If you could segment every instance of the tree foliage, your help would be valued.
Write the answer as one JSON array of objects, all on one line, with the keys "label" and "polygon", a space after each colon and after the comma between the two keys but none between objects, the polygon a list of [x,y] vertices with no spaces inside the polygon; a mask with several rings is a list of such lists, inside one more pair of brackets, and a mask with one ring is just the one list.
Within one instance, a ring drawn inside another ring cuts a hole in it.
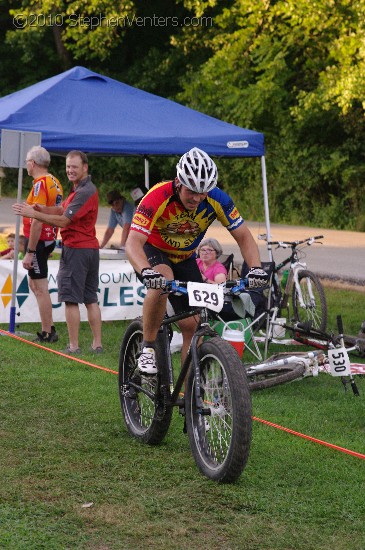
[{"label": "tree foliage", "polygon": [[[364,1],[324,0],[309,3],[305,0],[263,1],[236,0],[229,8],[225,7],[215,16],[215,28],[210,34],[211,56],[199,67],[195,67],[185,76],[180,100],[206,112],[235,124],[264,132],[266,140],[271,209],[274,219],[289,222],[305,221],[308,216],[312,224],[365,229],[364,200],[359,192],[364,180],[364,108],[363,91],[365,82],[364,45]],[[259,187],[247,173],[248,184],[255,192]],[[184,35],[180,39],[180,48],[190,41]],[[233,187],[242,186],[242,178],[237,177]],[[198,3],[197,10],[202,9],[204,3]]]},{"label": "tree foliage", "polygon": [[[78,64],[171,99],[231,123],[263,132],[265,136],[271,218],[276,221],[365,230],[365,200],[362,192],[365,174],[365,99],[365,0],[214,0],[178,0],[168,3],[161,0],[116,2],[109,1],[23,0],[21,7],[12,0],[0,0],[0,31],[5,39],[0,43],[2,96]],[[237,201],[245,217],[263,218],[260,170],[257,160],[223,160],[218,161],[221,182]],[[104,159],[101,167],[96,163],[96,173],[100,180],[132,188],[143,175],[143,168],[138,159]],[[175,159],[153,159],[151,181],[173,176]]]}]

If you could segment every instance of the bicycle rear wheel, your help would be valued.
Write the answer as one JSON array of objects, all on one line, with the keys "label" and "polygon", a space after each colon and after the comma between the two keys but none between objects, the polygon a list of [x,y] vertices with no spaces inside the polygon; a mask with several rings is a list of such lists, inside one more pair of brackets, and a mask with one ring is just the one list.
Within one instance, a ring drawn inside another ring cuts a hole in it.
[{"label": "bicycle rear wheel", "polygon": [[312,328],[325,332],[327,323],[327,307],[325,295],[323,287],[320,281],[316,275],[310,271],[306,270],[302,270],[298,272],[298,278],[304,303],[304,307],[301,306],[295,284],[293,287],[292,298],[294,318],[298,322],[312,321]]},{"label": "bicycle rear wheel", "polygon": [[[286,383],[299,378],[303,376],[306,367],[299,357],[291,356],[288,357],[288,354],[284,353],[282,354],[278,354],[269,358],[263,363],[251,365],[246,365],[248,381],[249,387],[251,391],[255,391],[265,389]],[[277,362],[285,360],[286,364],[279,364]]]},{"label": "bicycle rear wheel", "polygon": [[194,369],[190,369],[185,396],[186,424],[191,448],[194,459],[200,471],[211,480],[222,482],[233,482],[240,476],[248,460],[251,439],[252,419],[251,397],[248,387],[246,375],[239,357],[231,345],[217,336],[204,342],[199,348],[200,392],[203,403],[203,413],[197,406],[195,393],[196,389],[196,381]]},{"label": "bicycle rear wheel", "polygon": [[[161,386],[161,372],[154,376],[140,374],[137,367],[137,361],[143,336],[142,322],[136,319],[127,327],[121,346],[119,361],[119,393],[122,412],[128,432],[134,437],[146,443],[153,445],[160,443],[166,434],[170,425],[173,407],[166,405],[170,395],[168,386]],[[158,341],[156,345],[162,345]],[[157,359],[161,353],[157,353]]]}]

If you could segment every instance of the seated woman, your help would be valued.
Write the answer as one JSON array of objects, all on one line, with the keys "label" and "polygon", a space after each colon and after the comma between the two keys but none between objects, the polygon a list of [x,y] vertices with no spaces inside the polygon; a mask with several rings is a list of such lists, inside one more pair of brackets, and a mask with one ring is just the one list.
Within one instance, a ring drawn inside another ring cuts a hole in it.
[{"label": "seated woman", "polygon": [[[221,246],[217,240],[213,238],[208,238],[201,242],[197,250],[198,256],[197,263],[202,275],[203,282],[220,284],[227,280],[227,270],[225,266],[216,259],[222,254],[222,250]],[[255,315],[255,302],[251,299],[255,291],[247,291],[235,297],[226,297],[224,306],[219,315],[222,320],[229,321],[245,318],[247,315],[252,319]]]},{"label": "seated woman", "polygon": [[219,284],[225,282],[227,278],[227,271],[224,265],[216,259],[222,254],[222,249],[218,241],[213,238],[208,238],[201,242],[197,250],[198,257],[196,261],[202,275],[203,282]]}]

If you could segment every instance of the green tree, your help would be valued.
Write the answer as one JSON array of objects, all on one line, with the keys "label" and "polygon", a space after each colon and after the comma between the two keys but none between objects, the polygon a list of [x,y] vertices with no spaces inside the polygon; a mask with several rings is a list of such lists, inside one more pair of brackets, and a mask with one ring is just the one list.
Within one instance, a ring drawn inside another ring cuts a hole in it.
[{"label": "green tree", "polygon": [[[319,0],[311,3],[306,0],[260,1],[237,0],[228,7],[219,1],[208,3],[197,1],[189,2],[199,15],[215,8],[214,28],[205,33],[204,49],[208,41],[212,54],[201,66],[193,65],[183,81],[184,92],[178,98],[193,107],[238,125],[264,132],[266,138],[271,211],[274,220],[292,222],[305,221],[306,212],[311,213],[308,222],[324,225],[365,229],[364,200],[358,192],[364,181],[364,108],[362,91],[364,87],[364,0],[352,2],[345,0]],[[247,207],[252,203],[256,214],[259,187],[255,172],[244,169],[244,177],[254,197]],[[229,187],[238,194],[242,181],[238,169],[230,170]],[[183,34],[176,43],[177,48],[182,49],[190,44],[190,37]]]}]

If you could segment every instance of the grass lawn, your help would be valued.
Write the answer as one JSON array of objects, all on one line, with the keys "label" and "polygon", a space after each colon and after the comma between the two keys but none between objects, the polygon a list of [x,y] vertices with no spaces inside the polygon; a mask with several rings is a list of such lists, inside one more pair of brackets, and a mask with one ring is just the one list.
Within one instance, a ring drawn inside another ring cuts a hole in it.
[{"label": "grass lawn", "polygon": [[[128,437],[120,412],[116,375],[52,353],[8,336],[0,336],[0,438],[0,548],[12,550],[65,549],[115,550],[120,549],[209,549],[213,548],[259,550],[365,550],[365,464],[363,459],[321,445],[254,421],[252,446],[248,464],[238,482],[232,485],[221,485],[205,479],[195,467],[186,435],[182,433],[183,420],[175,410],[170,431],[162,444],[156,447],[146,446]],[[365,377],[356,376],[360,396],[356,397],[336,379],[321,373],[317,378],[309,378],[253,394],[254,416],[365,455]],[[330,308],[330,327],[338,313],[342,313],[346,333],[357,333],[364,318],[365,293],[325,289]],[[105,322],[103,326],[104,355],[85,353],[80,359],[117,372],[119,347],[125,326],[125,322]],[[51,347],[62,351],[67,341],[66,325],[57,325],[61,341]],[[81,345],[86,351],[91,343],[88,325],[82,322]],[[18,330],[35,333],[36,325],[23,324]]]}]

